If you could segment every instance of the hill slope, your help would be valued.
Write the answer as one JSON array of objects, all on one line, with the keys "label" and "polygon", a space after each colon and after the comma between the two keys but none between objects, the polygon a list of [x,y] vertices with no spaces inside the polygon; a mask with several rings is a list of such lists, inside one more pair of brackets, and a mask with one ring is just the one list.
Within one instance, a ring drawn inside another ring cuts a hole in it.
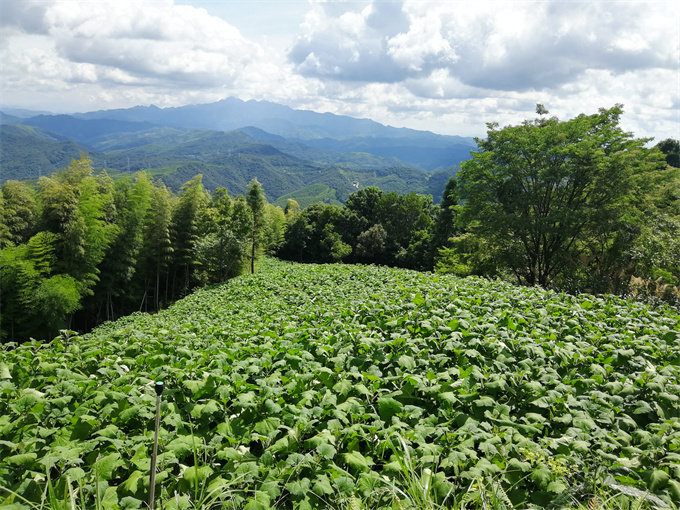
[{"label": "hill slope", "polygon": [[1,124],[0,129],[0,181],[11,180],[36,179],[43,175],[49,175],[56,170],[67,166],[73,158],[78,158],[81,153],[88,152],[85,147],[67,138],[53,133],[49,133],[34,127],[18,125],[9,125]]},{"label": "hill slope", "polygon": [[[245,193],[248,183],[256,176],[262,184],[269,200],[273,202],[285,196],[295,198],[301,203],[309,204],[319,198],[330,203],[342,203],[359,186],[375,185],[386,191],[427,193],[440,198],[447,180],[456,170],[444,170],[432,176],[413,167],[405,167],[398,159],[377,157],[369,154],[339,152],[313,148],[297,142],[288,141],[253,128],[229,132],[201,130],[185,130],[136,124],[137,131],[103,134],[94,125],[89,131],[87,122],[99,122],[79,120],[74,123],[66,123],[64,131],[77,136],[87,147],[69,139],[63,134],[47,131],[40,127],[18,124],[0,125],[0,135],[3,148],[0,161],[1,179],[35,179],[64,167],[84,152],[88,152],[96,168],[105,168],[115,179],[145,169],[176,191],[196,174],[203,174],[203,184],[210,190],[225,186],[232,195]],[[108,120],[105,125],[129,128],[129,123]],[[320,185],[328,189],[321,196],[314,190]],[[43,118],[42,125],[55,127]]]},{"label": "hill slope", "polygon": [[461,279],[385,268],[350,266],[305,266],[276,263],[264,272],[200,291],[157,315],[138,314],[104,326],[83,337],[64,337],[42,346],[36,343],[0,352],[0,374],[4,396],[0,404],[0,485],[38,501],[46,483],[37,475],[52,466],[57,487],[66,487],[68,477],[83,485],[81,506],[94,507],[94,481],[107,505],[138,507],[145,498],[154,417],[153,381],[165,381],[157,494],[165,509],[192,503],[207,509],[212,501],[234,508],[355,508],[432,507],[460,508],[462,498],[491,497],[502,489],[517,508],[590,499],[592,487],[629,486],[627,490],[677,503],[680,493],[677,453],[680,449],[680,315],[610,298],[574,297],[478,279]]}]

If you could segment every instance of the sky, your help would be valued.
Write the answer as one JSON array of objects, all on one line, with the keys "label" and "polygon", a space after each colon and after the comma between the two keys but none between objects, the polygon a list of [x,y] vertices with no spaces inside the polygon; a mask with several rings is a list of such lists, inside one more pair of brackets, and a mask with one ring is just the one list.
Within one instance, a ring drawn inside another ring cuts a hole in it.
[{"label": "sky", "polygon": [[372,119],[384,124],[454,135],[484,137],[487,123],[514,125],[535,117],[536,102],[563,120],[623,103],[622,127],[637,137],[680,138],[680,1],[576,0],[493,1],[489,0],[133,0],[0,0],[0,106],[69,113],[147,105],[170,107],[214,102],[227,97],[270,101],[296,108]]}]

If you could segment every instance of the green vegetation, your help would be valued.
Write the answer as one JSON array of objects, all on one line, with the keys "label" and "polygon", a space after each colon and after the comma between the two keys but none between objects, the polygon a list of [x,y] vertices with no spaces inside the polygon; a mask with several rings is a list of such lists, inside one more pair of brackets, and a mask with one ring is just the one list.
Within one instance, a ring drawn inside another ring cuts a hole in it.
[{"label": "green vegetation", "polygon": [[[129,177],[138,171],[145,171],[176,192],[197,174],[203,175],[203,185],[210,191],[225,188],[236,194],[245,194],[251,179],[258,178],[272,201],[293,197],[307,206],[317,201],[340,204],[356,189],[354,182],[363,187],[375,185],[388,192],[394,191],[403,194],[414,191],[439,196],[447,178],[456,173],[454,168],[430,174],[395,158],[380,157],[365,153],[337,152],[313,148],[278,137],[259,139],[247,134],[248,129],[224,133],[205,130],[181,130],[165,127],[148,128],[145,124],[121,123],[120,130],[129,124],[133,132],[106,132],[107,127],[113,129],[121,122],[107,121],[88,132],[87,125],[79,126],[76,121],[79,146],[62,135],[51,133],[38,127],[19,125],[0,125],[0,140],[4,148],[0,162],[3,179],[35,179],[66,167],[72,159],[87,151],[96,169],[105,169],[114,180]],[[56,118],[44,126],[56,128],[63,122]],[[61,129],[67,136],[76,134],[64,124]],[[318,185],[330,188],[326,193],[318,193]],[[40,125],[51,118],[44,116]],[[259,136],[267,133],[252,133]]]},{"label": "green vegetation", "polygon": [[466,200],[461,210],[461,221],[469,233],[483,242],[490,257],[509,270],[520,284],[547,286],[556,280],[563,280],[574,274],[581,258],[612,266],[617,263],[614,251],[629,240],[624,238],[631,208],[629,202],[659,166],[660,152],[644,150],[645,140],[634,139],[631,134],[623,132],[618,125],[622,111],[620,106],[589,116],[582,115],[566,122],[544,117],[548,112],[539,105],[536,112],[543,116],[534,121],[500,129],[496,126],[490,126],[487,140],[479,140],[480,149],[471,161],[465,162],[459,176],[461,184],[461,197]]},{"label": "green vegetation", "polygon": [[[565,121],[547,117],[541,106],[539,119],[501,129],[491,125],[488,139],[478,141],[480,149],[446,185],[440,207],[427,194],[386,192],[381,187],[428,189],[427,180],[442,184],[444,174],[415,178],[411,168],[376,169],[364,175],[342,168],[305,167],[308,180],[315,181],[300,193],[284,194],[279,203],[297,202],[298,207],[284,211],[265,202],[272,182],[274,198],[303,182],[293,168],[301,162],[271,146],[254,143],[246,133],[210,133],[211,149],[207,150],[205,135],[184,133],[184,143],[169,151],[176,155],[195,160],[164,169],[163,179],[171,179],[180,192],[175,196],[161,180],[150,184],[148,173],[113,181],[105,171],[95,175],[90,161],[76,160],[66,169],[40,179],[36,189],[16,181],[4,182],[0,199],[0,282],[3,286],[1,338],[22,341],[32,336],[47,338],[65,326],[81,331],[135,310],[156,310],[202,286],[239,275],[249,259],[251,272],[260,253],[272,253],[291,261],[365,263],[503,279],[573,293],[610,293],[679,305],[680,297],[680,169],[665,165],[662,149],[672,154],[677,145],[668,139],[652,149],[619,128],[620,106]],[[217,160],[234,165],[235,189],[244,188],[249,198],[230,199],[225,188],[208,189],[220,182]]]},{"label": "green vegetation", "polygon": [[36,128],[26,126],[0,125],[0,167],[3,181],[10,179],[37,179],[42,176],[51,174],[55,170],[67,166],[72,158],[78,158],[81,153],[86,152],[84,147],[72,141],[59,137],[52,136]]},{"label": "green vegetation", "polygon": [[253,268],[260,255],[280,244],[285,221],[283,211],[267,204],[260,187],[260,202],[247,202],[243,195],[232,199],[222,187],[211,194],[206,191],[200,174],[192,176],[175,196],[162,182],[151,182],[146,172],[114,182],[105,171],[95,175],[90,159],[83,156],[52,176],[40,178],[36,189],[20,181],[6,181],[0,189],[0,337],[0,342],[52,337],[65,327],[85,331],[100,323],[137,310],[156,310],[204,285],[220,282],[238,275],[247,267]]},{"label": "green vegetation", "polygon": [[284,208],[290,198],[299,203],[303,209],[319,202],[339,206],[343,204],[337,198],[337,191],[324,184],[313,184],[295,192],[284,195],[276,200],[275,204]]},{"label": "green vegetation", "polygon": [[680,500],[680,315],[666,308],[656,309],[612,297],[572,296],[482,279],[428,274],[388,268],[339,265],[296,265],[278,262],[262,272],[199,291],[156,315],[138,314],[105,325],[82,337],[66,332],[48,344],[34,341],[0,350],[0,500],[6,508],[143,508],[146,500],[155,407],[154,381],[164,381],[156,496],[158,508],[308,509],[317,508],[666,508]]},{"label": "green vegetation", "polygon": [[[363,171],[304,163],[274,147],[251,142],[246,134],[213,134],[210,153],[201,134],[157,132],[186,142],[160,155],[157,146],[137,147],[141,158],[154,156],[179,193],[143,172],[115,181],[84,156],[35,185],[9,180],[0,188],[0,509],[124,509],[145,506],[153,431],[154,381],[166,382],[156,494],[159,508],[310,509],[578,508],[671,509],[680,502],[680,315],[676,306],[680,301],[680,170],[675,167],[678,141],[667,140],[652,148],[619,128],[620,106],[562,122],[537,105],[538,119],[502,129],[493,124],[471,160],[446,184],[439,207],[428,194],[383,192],[382,185],[421,191],[442,185],[444,173],[417,179],[409,168]],[[234,197],[218,184],[223,165],[233,165],[233,183],[248,193]],[[378,264],[374,266],[300,265],[261,258],[267,252],[297,262]],[[267,202],[268,182],[285,198],[285,211]],[[84,334],[76,333],[135,310],[157,313],[137,313]],[[284,195],[300,183],[305,173],[306,193]],[[653,305],[619,299],[611,294],[642,297]],[[307,203],[312,195],[337,203]],[[388,266],[439,272],[418,273]]]},{"label": "green vegetation", "polygon": [[350,195],[344,206],[316,204],[289,218],[285,239],[278,253],[279,257],[302,262],[329,262],[372,263],[467,276],[477,275],[574,293],[609,293],[680,305],[680,169],[666,164],[662,150],[673,156],[678,141],[667,140],[650,149],[644,146],[649,140],[635,138],[618,126],[622,110],[620,106],[565,121],[546,117],[548,112],[539,104],[539,119],[503,128],[490,124],[487,139],[478,140],[479,150],[445,186],[440,207],[415,192],[400,195],[369,186]]}]

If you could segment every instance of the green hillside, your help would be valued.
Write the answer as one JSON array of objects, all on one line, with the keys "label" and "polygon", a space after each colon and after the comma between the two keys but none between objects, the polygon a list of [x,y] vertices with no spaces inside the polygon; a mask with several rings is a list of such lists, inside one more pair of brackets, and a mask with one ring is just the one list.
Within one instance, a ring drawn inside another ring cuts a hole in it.
[{"label": "green hillside", "polygon": [[38,128],[18,125],[0,125],[0,182],[7,180],[37,179],[43,175],[48,175],[58,169],[66,167],[73,158],[78,158],[81,153],[86,152],[85,148],[75,142],[56,135],[52,135]]},{"label": "green hillside", "polygon": [[[91,144],[86,147],[57,134],[45,131],[38,127],[15,124],[1,126],[0,181],[31,179],[50,174],[65,167],[83,153],[88,153],[96,168],[105,169],[116,180],[144,169],[176,191],[196,174],[202,174],[205,187],[211,191],[224,186],[232,194],[244,194],[251,179],[256,178],[262,183],[270,201],[285,202],[285,198],[292,197],[304,204],[314,203],[316,197],[327,203],[343,203],[357,187],[378,186],[384,191],[404,194],[410,192],[430,194],[440,198],[448,178],[456,172],[452,169],[438,172],[435,178],[417,168],[406,166],[396,158],[384,158],[365,153],[343,153],[311,148],[299,143],[278,139],[263,139],[267,134],[253,129],[228,132],[201,130],[181,130],[164,127],[157,127],[130,132],[102,134],[96,131],[87,139]],[[318,190],[320,186],[329,190],[319,195]],[[256,139],[245,131],[260,137]]]},{"label": "green hillside", "polygon": [[65,334],[49,343],[32,342],[0,349],[0,504],[1,508],[146,508],[155,405],[154,381],[164,381],[156,494],[157,508],[303,509],[314,508],[579,508],[610,508],[668,508],[680,500],[680,316],[669,309],[656,309],[610,297],[572,296],[475,278],[466,279],[369,266],[303,265],[269,262],[262,272],[199,291],[156,315],[138,314],[105,325],[82,337]]}]

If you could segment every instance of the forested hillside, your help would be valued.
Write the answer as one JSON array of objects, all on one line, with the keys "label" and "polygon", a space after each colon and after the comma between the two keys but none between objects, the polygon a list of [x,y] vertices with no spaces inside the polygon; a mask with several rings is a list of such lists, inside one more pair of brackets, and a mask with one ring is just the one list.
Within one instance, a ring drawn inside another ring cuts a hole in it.
[{"label": "forested hillside", "polygon": [[[224,281],[242,272],[253,255],[251,246],[275,247],[283,233],[284,219],[282,210],[268,204],[254,211],[244,196],[230,197],[223,188],[211,194],[205,190],[200,175],[195,175],[175,194],[159,181],[151,182],[146,173],[139,173],[132,179],[113,181],[106,172],[94,173],[90,159],[83,157],[51,176],[39,179],[36,187],[17,181],[5,181],[0,199],[0,281],[2,288],[2,341],[22,341],[32,337],[46,338],[66,327],[84,331],[105,320],[111,320],[136,310],[156,310],[189,293],[198,286]],[[253,179],[247,192],[263,194],[260,183]]]},{"label": "forested hillside", "polygon": [[[234,198],[222,187],[211,193],[205,187],[204,165],[197,162],[178,173],[184,180],[175,195],[162,181],[152,181],[145,172],[115,181],[105,172],[95,173],[91,161],[84,156],[51,177],[42,177],[35,187],[20,181],[5,181],[0,198],[0,226],[3,341],[23,341],[32,336],[46,338],[66,327],[84,332],[99,323],[138,310],[157,310],[201,286],[217,283],[250,270],[262,252],[297,262],[375,264],[501,279],[574,293],[610,293],[680,304],[680,170],[666,163],[661,147],[676,147],[670,140],[652,149],[617,126],[621,109],[617,107],[563,122],[543,115],[535,121],[500,129],[492,126],[487,140],[480,140],[480,150],[446,186],[441,206],[426,194],[386,192],[372,185],[340,197],[336,188],[318,184],[305,188],[316,204],[283,197],[275,207],[264,198],[271,175],[250,161],[251,178],[245,193]],[[235,158],[245,158],[264,149],[247,143]],[[291,158],[271,147],[266,151],[283,162]],[[409,173],[394,169],[407,181]],[[216,141],[226,136],[215,132]]]},{"label": "forested hillside", "polygon": [[0,181],[15,180],[37,179],[44,175],[49,175],[57,169],[66,167],[73,158],[78,158],[81,153],[87,152],[86,148],[67,138],[44,132],[38,129],[20,125],[0,125]]},{"label": "forested hillside", "polygon": [[[36,180],[63,168],[82,153],[88,153],[95,169],[104,169],[114,181],[144,170],[176,192],[195,175],[203,174],[203,184],[210,192],[223,187],[235,194],[244,194],[250,181],[257,177],[266,189],[272,202],[278,201],[283,207],[287,198],[293,198],[305,206],[321,200],[327,203],[342,204],[357,187],[375,186],[402,194],[412,192],[431,194],[440,200],[446,182],[458,169],[448,165],[435,172],[425,172],[394,157],[380,157],[364,152],[343,152],[311,147],[299,142],[290,141],[254,128],[248,128],[231,132],[180,129],[113,120],[82,120],[67,116],[40,116],[24,121],[35,125],[13,124],[0,126],[0,141],[3,147],[0,169],[0,180]],[[319,195],[318,188],[324,188],[325,192]]]}]

